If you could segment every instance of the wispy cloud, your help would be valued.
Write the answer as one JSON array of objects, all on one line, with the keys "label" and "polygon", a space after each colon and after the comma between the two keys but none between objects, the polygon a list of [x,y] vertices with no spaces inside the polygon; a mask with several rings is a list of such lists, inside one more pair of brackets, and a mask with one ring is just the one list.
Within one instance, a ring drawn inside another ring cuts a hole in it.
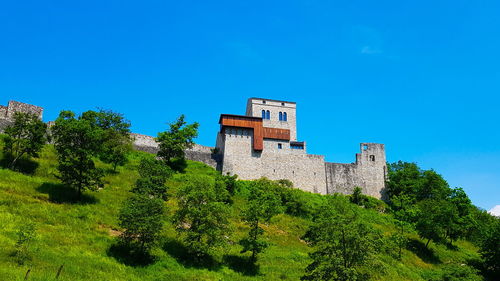
[{"label": "wispy cloud", "polygon": [[363,46],[360,51],[362,53],[360,54],[372,55],[377,54],[381,54],[382,52],[381,50],[375,47],[369,46]]},{"label": "wispy cloud", "polygon": [[379,31],[371,27],[367,26],[358,25],[353,27],[353,37],[355,44],[356,44],[360,54],[367,55],[377,55],[383,53],[383,39]]}]

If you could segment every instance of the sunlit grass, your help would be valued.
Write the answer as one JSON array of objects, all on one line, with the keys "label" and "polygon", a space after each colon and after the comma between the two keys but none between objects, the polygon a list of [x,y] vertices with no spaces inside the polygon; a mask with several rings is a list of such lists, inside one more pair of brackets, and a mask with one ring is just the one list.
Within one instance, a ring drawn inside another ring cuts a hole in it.
[{"label": "sunlit grass", "polygon": [[[168,183],[171,188],[169,192],[170,198],[166,204],[169,209],[161,245],[154,250],[155,262],[143,267],[125,265],[110,255],[108,251],[120,229],[117,223],[117,215],[122,202],[130,195],[129,191],[138,176],[136,168],[141,157],[153,157],[147,154],[139,152],[134,153],[125,167],[119,167],[116,174],[110,173],[105,178],[107,184],[104,188],[95,192],[86,192],[84,203],[64,201],[65,189],[56,178],[56,167],[57,161],[53,147],[46,146],[38,159],[32,159],[38,165],[35,171],[29,175],[0,168],[0,280],[24,280],[27,270],[31,270],[28,280],[54,280],[59,267],[63,266],[59,280],[249,280],[299,280],[310,260],[308,256],[310,249],[301,238],[310,223],[309,219],[282,214],[273,218],[270,223],[263,226],[266,232],[264,238],[272,244],[260,255],[257,269],[245,264],[248,254],[240,254],[241,247],[237,244],[249,228],[240,221],[239,215],[245,200],[243,190],[233,198],[231,246],[216,255],[220,265],[213,267],[196,267],[186,264],[176,256],[174,245],[177,240],[175,231],[170,221],[177,204],[174,195],[185,175],[196,174],[216,175],[216,171],[201,163],[189,161],[185,174],[177,174]],[[450,263],[461,263],[477,257],[477,249],[468,242],[458,241],[456,250],[449,249],[443,245],[430,244],[431,258],[404,249],[401,262],[385,252],[381,254],[372,273],[374,280],[423,280]],[[34,259],[20,267],[11,256],[15,249],[16,233],[20,226],[29,222],[36,223],[37,237],[31,248]],[[394,231],[394,226],[390,215],[362,209],[362,217],[387,235]],[[322,196],[303,192],[304,196],[314,205],[323,200]],[[423,243],[415,233],[410,235],[418,243]],[[99,167],[109,169],[107,165],[99,163]]]}]

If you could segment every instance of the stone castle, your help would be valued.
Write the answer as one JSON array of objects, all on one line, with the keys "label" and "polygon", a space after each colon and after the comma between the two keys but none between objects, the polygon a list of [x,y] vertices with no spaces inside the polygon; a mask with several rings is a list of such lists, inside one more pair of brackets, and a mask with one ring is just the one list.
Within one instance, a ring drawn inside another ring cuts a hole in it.
[{"label": "stone castle", "polygon": [[[383,198],[387,170],[384,144],[374,143],[360,143],[360,153],[356,154],[355,162],[347,164],[325,162],[324,156],[308,154],[306,148],[306,142],[297,140],[296,113],[296,103],[292,102],[258,98],[250,98],[247,103],[245,115],[221,114],[219,121],[220,129],[217,134],[215,147],[196,145],[190,149],[186,150],[186,157],[191,160],[203,162],[226,174],[237,174],[240,179],[249,180],[264,177],[274,180],[287,179],[293,182],[294,186],[306,191],[323,194],[331,194],[336,193],[351,194],[356,185],[362,188],[363,193],[378,198]],[[8,107],[0,106],[0,129],[11,123],[14,112],[29,112],[42,117],[43,108],[10,100]],[[158,150],[158,146],[153,137],[133,133],[135,149],[154,153]]]}]

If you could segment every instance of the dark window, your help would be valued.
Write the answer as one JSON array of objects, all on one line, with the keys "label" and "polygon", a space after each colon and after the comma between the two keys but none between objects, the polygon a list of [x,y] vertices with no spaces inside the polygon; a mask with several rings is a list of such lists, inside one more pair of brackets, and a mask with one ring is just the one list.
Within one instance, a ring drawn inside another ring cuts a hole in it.
[{"label": "dark window", "polygon": [[285,103],[281,103],[282,106],[285,106]]},{"label": "dark window", "polygon": [[370,155],[370,161],[375,161],[375,156],[374,155]]},{"label": "dark window", "polygon": [[285,111],[283,114],[283,121],[287,121],[287,114]]},{"label": "dark window", "polygon": [[283,113],[281,112],[279,112],[279,121],[283,121]]},{"label": "dark window", "polygon": [[304,146],[300,145],[290,145],[291,149],[304,149]]},{"label": "dark window", "polygon": [[266,119],[270,120],[270,112],[268,109],[266,112]]},{"label": "dark window", "polygon": [[278,143],[278,149],[282,149],[282,144],[280,143]]},{"label": "dark window", "polygon": [[265,119],[266,119],[266,111],[264,110],[262,110],[262,118]]},{"label": "dark window", "polygon": [[261,102],[264,104],[266,104],[266,101],[264,100]]}]

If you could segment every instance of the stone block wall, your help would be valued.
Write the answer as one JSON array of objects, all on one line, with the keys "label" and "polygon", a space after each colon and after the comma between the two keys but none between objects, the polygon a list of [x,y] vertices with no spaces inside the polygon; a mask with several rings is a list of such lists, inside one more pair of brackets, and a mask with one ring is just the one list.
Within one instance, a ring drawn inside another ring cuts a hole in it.
[{"label": "stone block wall", "polygon": [[[297,141],[296,116],[296,105],[294,102],[278,101],[271,100],[265,99],[253,98],[248,99],[246,113],[247,116],[262,117],[262,110],[270,110],[270,119],[263,119],[263,127],[286,129],[290,130],[290,137],[292,141]],[[279,121],[279,112],[287,112],[287,121]]]},{"label": "stone block wall", "polygon": [[384,145],[373,143],[362,143],[360,146],[361,153],[356,154],[356,162],[351,164],[333,163],[326,162],[325,165],[327,189],[329,194],[337,193],[348,194],[352,194],[354,187],[361,187],[364,194],[380,199],[384,197],[385,180],[387,171]]},{"label": "stone block wall", "polygon": [[[224,143],[223,147],[219,147],[222,155],[222,173],[237,174],[240,179],[249,180],[265,177],[272,180],[287,179],[293,182],[294,186],[303,190],[317,193],[326,194],[324,157],[319,155],[312,155],[304,153],[298,153],[290,149],[287,151],[286,149],[278,150],[276,145],[279,141],[264,139],[264,149],[261,153],[252,150],[253,133],[248,135],[228,134],[219,134],[219,139],[218,143]],[[284,146],[290,144],[282,142]]]},{"label": "stone block wall", "polygon": [[[214,168],[217,169],[219,157],[212,153],[213,148],[195,144],[192,149],[187,149],[185,152],[186,159],[202,162]],[[133,145],[136,150],[144,151],[150,153],[157,153],[159,149],[158,144],[153,137],[145,135],[138,134],[132,133],[133,140]]]},{"label": "stone block wall", "polygon": [[10,119],[14,117],[14,113],[19,112],[30,113],[35,115],[42,119],[43,112],[43,108],[38,106],[33,105],[15,101],[9,101],[7,108],[7,111],[6,118]]}]

